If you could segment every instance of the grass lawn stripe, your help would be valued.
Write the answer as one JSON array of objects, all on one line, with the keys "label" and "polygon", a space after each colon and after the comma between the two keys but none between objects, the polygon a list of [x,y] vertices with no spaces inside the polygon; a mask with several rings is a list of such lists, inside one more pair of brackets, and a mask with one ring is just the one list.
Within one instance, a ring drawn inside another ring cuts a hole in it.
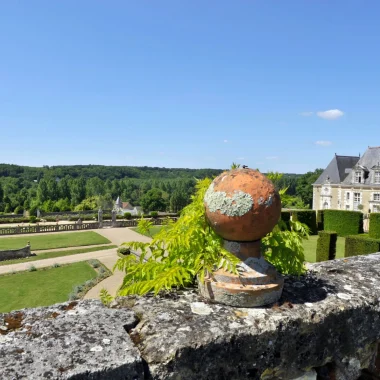
[{"label": "grass lawn stripe", "polygon": [[34,261],[47,259],[51,258],[67,256],[84,253],[93,252],[110,249],[117,248],[117,245],[109,245],[105,246],[100,246],[89,248],[82,248],[62,251],[58,251],[48,252],[41,253],[36,256],[34,256],[22,259],[16,259],[4,261],[0,261],[0,266],[6,265],[15,264],[26,262],[30,262]]},{"label": "grass lawn stripe", "polygon": [[6,312],[23,308],[31,307],[46,306],[61,302],[67,301],[70,293],[75,285],[81,284],[88,280],[95,278],[97,275],[96,271],[86,262],[80,262],[55,268],[52,268],[30,272],[22,272],[10,275],[6,275],[0,276],[0,312]]},{"label": "grass lawn stripe", "polygon": [[84,231],[86,232],[64,233],[49,233],[32,236],[23,236],[0,238],[0,250],[11,249],[18,249],[26,246],[27,242],[30,242],[32,251],[35,250],[43,250],[59,248],[63,248],[83,246],[106,244],[112,243],[108,239],[93,231]]}]

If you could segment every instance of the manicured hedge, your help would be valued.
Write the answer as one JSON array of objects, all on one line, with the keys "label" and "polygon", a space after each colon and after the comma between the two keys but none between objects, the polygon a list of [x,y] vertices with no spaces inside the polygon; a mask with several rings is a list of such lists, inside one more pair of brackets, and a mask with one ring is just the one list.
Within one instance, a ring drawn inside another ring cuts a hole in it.
[{"label": "manicured hedge", "polygon": [[339,237],[340,236],[355,235],[363,232],[363,213],[356,211],[334,210],[324,210],[324,226],[325,230],[332,231],[336,231]]},{"label": "manicured hedge", "polygon": [[289,220],[290,222],[291,215],[290,211],[281,211],[281,219],[287,226],[289,229]]},{"label": "manicured hedge", "polygon": [[358,235],[354,236],[347,236],[345,240],[345,257],[349,257],[373,253],[380,251],[380,240],[371,238],[366,235]]},{"label": "manicured hedge", "polygon": [[316,257],[316,261],[319,262],[323,261],[334,260],[336,256],[336,251],[337,233],[333,231],[319,231],[318,235],[319,235],[317,242]]},{"label": "manicured hedge", "polygon": [[296,219],[300,222],[307,225],[309,227],[311,236],[312,235],[316,235],[317,233],[316,212],[315,210],[298,210],[294,212]]},{"label": "manicured hedge", "polygon": [[376,239],[380,239],[380,213],[372,213],[370,214],[369,227],[369,237],[372,238]]},{"label": "manicured hedge", "polygon": [[318,231],[320,231],[324,230],[324,210],[318,210],[316,214],[317,226]]}]

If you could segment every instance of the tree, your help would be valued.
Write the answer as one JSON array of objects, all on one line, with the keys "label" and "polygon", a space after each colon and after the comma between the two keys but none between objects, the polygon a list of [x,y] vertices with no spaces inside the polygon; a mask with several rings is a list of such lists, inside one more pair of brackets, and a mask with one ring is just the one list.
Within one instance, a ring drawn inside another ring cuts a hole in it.
[{"label": "tree", "polygon": [[45,179],[41,179],[38,185],[37,193],[37,197],[38,203],[42,204],[47,200],[49,199],[49,195],[47,182]]},{"label": "tree", "polygon": [[60,197],[59,195],[59,191],[57,183],[55,179],[50,179],[48,182],[48,189],[49,199],[53,201],[57,201]]},{"label": "tree", "polygon": [[150,190],[142,197],[140,202],[142,207],[145,212],[150,211],[165,211],[166,209],[166,203],[163,197],[162,191],[159,189],[155,188]]},{"label": "tree", "polygon": [[76,205],[80,203],[81,201],[85,199],[86,193],[86,182],[84,178],[80,177],[79,179],[75,179],[72,184],[71,188],[72,200],[73,204]]},{"label": "tree", "polygon": [[58,186],[59,191],[59,195],[61,199],[71,199],[71,194],[70,190],[69,179],[68,177],[64,177],[59,181]]},{"label": "tree", "polygon": [[312,207],[313,195],[313,188],[312,184],[316,181],[323,171],[323,169],[316,169],[316,170],[312,172],[308,172],[300,177],[298,178],[296,188],[296,195],[300,197],[305,204],[311,207]]},{"label": "tree", "polygon": [[174,191],[170,198],[170,209],[172,212],[176,212],[176,213],[182,210],[188,203],[188,199],[187,195],[183,191],[177,190],[175,191]]}]

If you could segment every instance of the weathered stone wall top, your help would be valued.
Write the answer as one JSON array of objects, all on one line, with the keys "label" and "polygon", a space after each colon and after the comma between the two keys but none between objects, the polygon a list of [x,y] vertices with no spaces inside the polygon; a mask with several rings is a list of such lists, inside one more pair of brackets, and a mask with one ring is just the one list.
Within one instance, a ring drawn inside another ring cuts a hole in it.
[{"label": "weathered stone wall top", "polygon": [[334,370],[335,379],[357,379],[363,369],[375,370],[376,345],[380,338],[380,253],[326,262],[312,265],[308,274],[298,278],[286,277],[283,296],[276,305],[252,309],[236,308],[205,303],[194,291],[186,291],[164,297],[120,298],[110,310],[95,300],[61,304],[46,308],[32,309],[0,315],[0,378],[56,379],[192,379],[293,379],[311,369],[316,369],[322,379],[329,379],[329,370]]}]

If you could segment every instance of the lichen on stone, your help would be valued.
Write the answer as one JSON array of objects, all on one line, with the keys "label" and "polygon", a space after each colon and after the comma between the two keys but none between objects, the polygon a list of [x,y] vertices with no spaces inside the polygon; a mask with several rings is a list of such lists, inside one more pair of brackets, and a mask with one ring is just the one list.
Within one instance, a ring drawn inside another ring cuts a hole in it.
[{"label": "lichen on stone", "polygon": [[242,191],[235,191],[232,197],[227,196],[227,193],[222,191],[215,191],[214,184],[211,184],[206,193],[204,198],[204,202],[206,203],[210,211],[213,212],[219,211],[222,214],[233,217],[240,216],[244,215],[250,211],[254,203],[252,196]]}]

